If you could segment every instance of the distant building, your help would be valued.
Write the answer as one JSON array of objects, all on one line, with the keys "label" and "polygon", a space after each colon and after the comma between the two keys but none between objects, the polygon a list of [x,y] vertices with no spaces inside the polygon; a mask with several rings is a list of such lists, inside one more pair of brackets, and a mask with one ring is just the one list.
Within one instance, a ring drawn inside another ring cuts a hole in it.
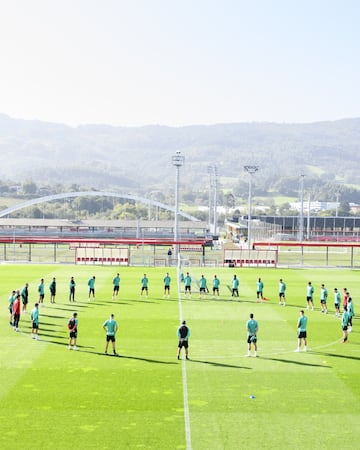
[{"label": "distant building", "polygon": [[[307,212],[310,208],[310,212],[320,212],[324,211],[335,210],[340,207],[340,203],[338,202],[326,202],[314,201],[310,202],[310,206],[308,202],[304,201],[303,204],[303,210]],[[294,210],[299,212],[301,209],[301,202],[290,202],[290,207]]]}]

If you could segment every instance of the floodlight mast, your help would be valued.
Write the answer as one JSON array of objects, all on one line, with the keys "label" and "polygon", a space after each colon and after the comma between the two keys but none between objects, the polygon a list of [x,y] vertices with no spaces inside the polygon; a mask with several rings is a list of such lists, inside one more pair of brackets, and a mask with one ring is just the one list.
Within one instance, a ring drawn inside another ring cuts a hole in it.
[{"label": "floodlight mast", "polygon": [[305,175],[301,173],[300,178],[300,208],[299,227],[299,242],[302,243],[304,236],[304,179]]},{"label": "floodlight mast", "polygon": [[174,255],[177,260],[179,252],[179,247],[177,243],[179,238],[179,177],[180,167],[184,166],[185,157],[181,155],[181,151],[176,151],[175,155],[172,156],[172,164],[175,166],[176,170],[175,194],[175,212],[174,235]]},{"label": "floodlight mast", "polygon": [[259,170],[259,166],[253,165],[246,165],[245,164],[244,169],[249,175],[249,184],[248,205],[248,249],[252,249],[251,242],[252,237],[251,234],[251,225],[252,203],[252,178],[255,173]]}]

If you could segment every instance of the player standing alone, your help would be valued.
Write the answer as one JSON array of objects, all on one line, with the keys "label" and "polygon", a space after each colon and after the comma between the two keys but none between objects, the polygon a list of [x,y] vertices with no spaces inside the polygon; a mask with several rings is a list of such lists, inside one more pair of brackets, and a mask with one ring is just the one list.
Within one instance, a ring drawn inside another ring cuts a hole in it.
[{"label": "player standing alone", "polygon": [[77,345],[76,347],[77,339],[77,335],[78,323],[77,314],[76,311],[70,319],[69,318],[68,324],[69,334],[68,349],[71,350],[71,345],[73,345],[73,350],[78,350]]},{"label": "player standing alone", "polygon": [[259,300],[263,301],[263,292],[264,284],[260,277],[258,280],[256,284],[257,292],[257,301],[259,301]]},{"label": "player standing alone", "polygon": [[298,338],[298,346],[295,352],[300,352],[301,350],[301,343],[303,340],[304,344],[304,350],[306,353],[307,349],[307,330],[306,332],[307,324],[307,318],[304,314],[303,310],[300,311],[300,316],[297,322]]},{"label": "player standing alone", "polygon": [[120,276],[118,272],[115,277],[113,279],[113,289],[112,300],[113,300],[118,297],[120,285]]},{"label": "player standing alone", "polygon": [[182,347],[184,347],[185,351],[186,358],[187,360],[189,359],[188,354],[188,340],[190,336],[190,330],[187,326],[185,320],[183,320],[181,325],[180,326],[177,331],[177,335],[179,339],[177,357],[177,359],[180,359],[180,355]]},{"label": "player standing alone", "polygon": [[250,357],[251,355],[251,344],[253,344],[254,348],[254,356],[257,357],[257,341],[258,323],[254,318],[254,314],[250,312],[250,317],[248,321],[246,322],[247,336],[248,351],[247,356]]},{"label": "player standing alone", "polygon": [[170,298],[170,288],[171,278],[167,272],[163,280],[164,284],[164,298]]}]

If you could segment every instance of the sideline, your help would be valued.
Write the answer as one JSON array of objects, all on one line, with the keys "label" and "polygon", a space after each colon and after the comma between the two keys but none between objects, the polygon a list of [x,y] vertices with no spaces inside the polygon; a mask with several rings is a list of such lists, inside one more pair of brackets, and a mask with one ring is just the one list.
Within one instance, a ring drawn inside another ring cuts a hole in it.
[{"label": "sideline", "polygon": [[[182,360],[182,375],[183,393],[184,415],[185,428],[186,448],[188,450],[192,450],[191,438],[190,417],[188,399],[187,379],[186,364],[186,360]],[[183,319],[182,304],[181,300],[180,279],[181,263],[180,258],[180,254],[178,255],[177,274],[177,284],[179,312],[180,324]]]}]

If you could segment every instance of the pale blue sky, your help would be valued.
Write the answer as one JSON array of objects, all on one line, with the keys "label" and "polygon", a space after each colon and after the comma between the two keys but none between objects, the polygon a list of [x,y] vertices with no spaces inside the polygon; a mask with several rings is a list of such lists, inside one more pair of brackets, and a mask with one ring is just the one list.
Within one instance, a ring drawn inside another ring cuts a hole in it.
[{"label": "pale blue sky", "polygon": [[175,126],[232,122],[311,122],[360,116],[359,60],[360,50],[360,0],[103,0],[0,0],[0,53],[1,57],[0,112],[16,118],[36,119],[69,124],[98,123],[129,126],[155,124]]}]

